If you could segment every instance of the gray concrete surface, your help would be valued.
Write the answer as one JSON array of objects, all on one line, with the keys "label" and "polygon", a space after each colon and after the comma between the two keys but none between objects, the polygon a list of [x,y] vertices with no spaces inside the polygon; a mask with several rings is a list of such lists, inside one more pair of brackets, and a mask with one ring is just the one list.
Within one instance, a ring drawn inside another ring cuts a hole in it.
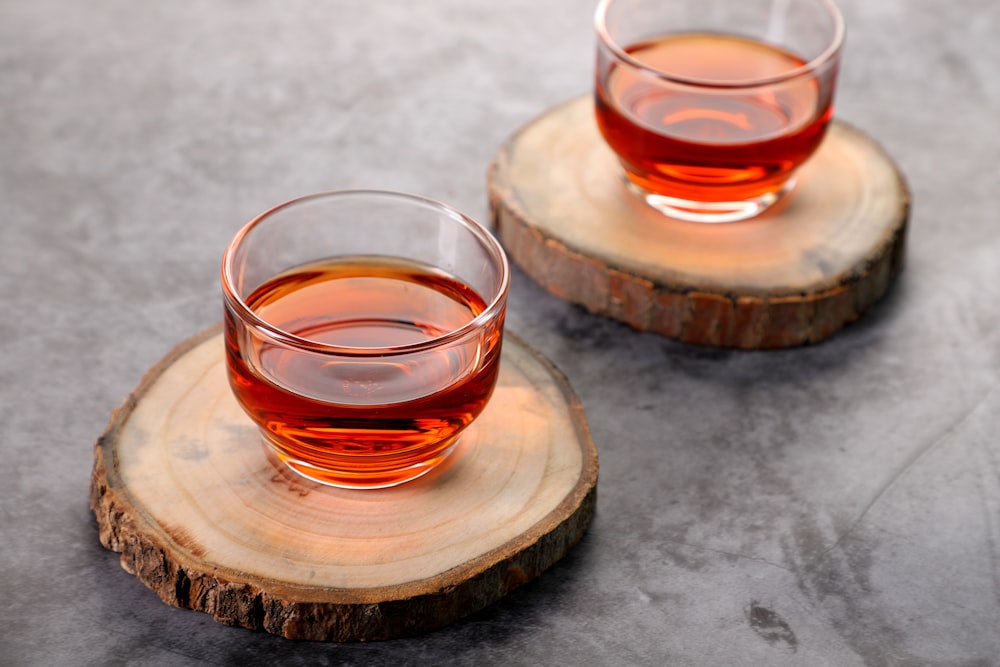
[{"label": "gray concrete surface", "polygon": [[879,139],[908,175],[915,202],[905,273],[870,316],[818,346],[760,354],[697,348],[631,330],[561,302],[516,273],[508,324],[569,376],[587,411],[602,463],[597,517],[579,549],[545,576],[463,622],[419,638],[375,644],[301,644],[217,624],[204,614],[170,608],[119,567],[117,556],[101,548],[87,503],[93,441],[144,371],[175,344],[220,319],[217,265],[226,241],[246,219],[274,203],[311,191],[356,186],[395,188],[436,197],[485,219],[485,168],[506,136],[537,113],[590,88],[592,1],[378,0],[182,0],[175,2],[0,0],[0,630],[0,665],[448,664],[453,665],[1000,665],[1000,39],[1000,5],[990,0],[843,0],[850,31],[837,115]]}]

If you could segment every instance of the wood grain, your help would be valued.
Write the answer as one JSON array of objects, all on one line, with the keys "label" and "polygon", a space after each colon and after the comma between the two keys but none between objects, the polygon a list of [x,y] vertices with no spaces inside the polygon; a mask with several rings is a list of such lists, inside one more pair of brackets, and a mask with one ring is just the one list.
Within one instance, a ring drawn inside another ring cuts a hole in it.
[{"label": "wood grain", "polygon": [[289,638],[340,641],[388,639],[432,630],[486,606],[556,563],[580,540],[594,512],[598,458],[580,405],[560,373],[510,333],[505,338],[500,379],[492,401],[444,464],[419,480],[390,489],[346,490],[317,485],[289,471],[265,450],[254,427],[232,398],[226,378],[221,337],[216,328],[182,344],[150,371],[115,416],[96,446],[91,498],[103,545],[122,554],[121,565],[170,604],[205,611],[222,623],[263,630]]},{"label": "wood grain", "polygon": [[551,109],[514,134],[502,147],[489,170],[488,183],[493,224],[512,259],[533,279],[555,295],[632,326],[697,344],[744,348],[772,348],[819,342],[861,315],[884,294],[902,267],[911,196],[901,173],[880,147],[856,129],[835,121],[817,153],[800,169],[793,193],[757,219],[727,224],[699,224],[670,219],[654,211],[626,190],[616,158],[598,133],[589,95]]}]

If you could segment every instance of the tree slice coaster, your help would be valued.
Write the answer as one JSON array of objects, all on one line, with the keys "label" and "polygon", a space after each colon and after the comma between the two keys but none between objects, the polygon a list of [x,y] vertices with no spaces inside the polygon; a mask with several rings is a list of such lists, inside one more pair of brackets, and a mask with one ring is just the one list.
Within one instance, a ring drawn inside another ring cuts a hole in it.
[{"label": "tree slice coaster", "polygon": [[627,190],[617,159],[599,135],[589,95],[558,106],[528,124],[505,143],[489,169],[488,182],[493,224],[513,260],[535,281],[559,297],[630,325],[696,344],[744,348],[777,348],[821,341],[862,314],[884,294],[901,267],[910,196],[904,178],[889,157],[863,133],[835,121],[818,151],[799,171],[795,191],[757,219],[727,224],[700,224],[670,219],[654,211]]},{"label": "tree slice coaster", "polygon": [[138,388],[116,412],[96,447],[90,499],[104,547],[121,552],[121,565],[170,604],[206,612],[222,623],[262,630],[293,639],[345,641],[387,639],[429,631],[485,607],[557,562],[581,539],[595,509],[598,462],[582,408],[562,375],[512,334],[505,337],[500,378],[492,400],[444,464],[419,480],[386,490],[345,490],[319,485],[290,472],[267,452],[257,431],[230,394],[225,368],[222,338],[217,327],[182,344],[148,372]]}]

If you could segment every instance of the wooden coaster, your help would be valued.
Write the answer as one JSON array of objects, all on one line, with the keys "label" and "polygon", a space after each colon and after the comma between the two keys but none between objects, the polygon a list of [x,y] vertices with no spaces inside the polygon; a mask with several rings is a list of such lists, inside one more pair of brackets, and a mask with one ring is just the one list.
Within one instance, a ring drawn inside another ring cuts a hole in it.
[{"label": "wooden coaster", "polygon": [[96,446],[91,496],[103,546],[121,553],[121,565],[170,604],[206,612],[222,623],[262,630],[293,639],[345,641],[387,639],[431,630],[489,605],[558,561],[580,540],[595,510],[598,461],[581,406],[562,375],[513,335],[505,336],[500,379],[492,400],[444,464],[419,480],[386,490],[342,490],[319,485],[293,474],[267,453],[256,430],[231,396],[225,369],[222,338],[217,327],[182,344],[153,368],[116,414]]},{"label": "wooden coaster", "polygon": [[488,182],[493,224],[512,259],[534,280],[555,295],[633,326],[696,344],[744,348],[777,348],[821,341],[862,314],[883,295],[901,268],[910,197],[904,178],[889,157],[874,142],[857,130],[835,121],[818,151],[799,171],[795,191],[757,219],[727,224],[700,224],[667,219],[626,190],[617,160],[600,135],[593,117],[592,100],[587,95],[550,110],[516,133],[502,148],[489,170]]}]

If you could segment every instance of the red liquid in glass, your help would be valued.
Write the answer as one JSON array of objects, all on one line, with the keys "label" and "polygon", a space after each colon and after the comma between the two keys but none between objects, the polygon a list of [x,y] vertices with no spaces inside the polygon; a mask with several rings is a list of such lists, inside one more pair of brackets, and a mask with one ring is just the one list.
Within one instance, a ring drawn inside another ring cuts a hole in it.
[{"label": "red liquid in glass", "polygon": [[[244,332],[227,308],[226,347],[230,381],[239,403],[262,426],[280,458],[308,476],[341,485],[386,486],[417,476],[445,456],[459,433],[483,410],[493,390],[499,368],[501,319],[467,342],[406,355],[368,359],[346,356],[330,357],[274,344]],[[294,269],[266,281],[244,301],[266,321],[301,337],[336,346],[379,348],[406,345],[432,339],[466,324],[487,307],[482,297],[465,284],[437,270],[405,261],[375,258],[315,263]]]},{"label": "red liquid in glass", "polygon": [[723,85],[779,76],[805,64],[799,57],[763,43],[733,36],[710,34],[677,34],[638,43],[626,48],[631,57],[656,71],[669,72],[674,77],[716,84],[695,86],[661,82],[648,73],[601,58],[596,95],[596,112],[600,131],[621,160],[631,181],[649,191],[692,201],[741,201],[776,191],[821,142],[832,113],[831,101],[832,77],[824,86],[816,76],[804,75],[789,81],[735,91]]}]

